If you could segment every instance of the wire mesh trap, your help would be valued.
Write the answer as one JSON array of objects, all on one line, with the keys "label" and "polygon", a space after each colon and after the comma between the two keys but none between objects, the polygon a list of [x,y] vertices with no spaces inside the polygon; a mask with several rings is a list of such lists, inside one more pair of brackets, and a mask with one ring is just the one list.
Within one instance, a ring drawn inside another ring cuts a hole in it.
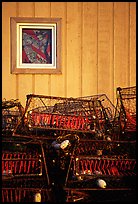
[{"label": "wire mesh trap", "polygon": [[14,141],[16,140],[5,140],[7,141],[3,141],[2,154],[2,202],[33,202],[50,201],[51,198],[50,193],[51,195],[51,190],[49,187],[50,182],[47,167],[46,159],[46,155],[44,149],[46,146],[38,142],[30,141],[23,142],[22,140]]},{"label": "wire mesh trap", "polygon": [[10,188],[8,188],[4,187],[6,188],[2,188],[2,202],[14,202],[12,203],[19,202],[45,202],[50,200],[49,195],[52,192],[48,189],[31,188],[12,188],[14,187]]},{"label": "wire mesh trap", "polygon": [[[67,199],[72,199],[72,202],[77,202],[77,199],[83,202],[100,201],[113,201],[118,199],[118,201],[125,200],[131,200],[136,199],[136,141],[117,141],[115,140],[111,141],[101,140],[97,140],[81,139],[74,152],[72,156],[72,162],[68,170],[68,174],[66,178],[65,189],[67,191],[68,195]],[[109,196],[110,192],[114,192],[114,195],[117,195],[117,198],[113,196]],[[76,190],[78,193],[78,198],[76,195]],[[81,194],[83,191],[84,195],[82,197]],[[105,193],[100,192],[105,190]],[[106,186],[101,186],[104,184]],[[94,196],[97,195],[98,197]]]},{"label": "wire mesh trap", "polygon": [[53,136],[57,134],[57,136],[64,134],[67,134],[71,132],[75,132],[81,136],[93,138],[98,139],[104,138],[105,133],[110,135],[110,130],[112,127],[112,121],[113,113],[110,107],[104,107],[101,102],[97,97],[92,97],[88,99],[76,98],[69,98],[57,97],[38,95],[31,94],[27,95],[27,99],[25,111],[21,121],[17,126],[14,132],[14,134],[38,135]]},{"label": "wire mesh trap", "polygon": [[87,100],[96,101],[94,100],[99,101],[101,109],[101,115],[103,111],[103,118],[105,118],[109,120],[111,123],[114,117],[115,111],[115,107],[108,97],[107,96],[106,94],[96,94],[98,95],[93,95],[89,96],[79,97],[79,99],[85,100],[83,99]]},{"label": "wire mesh trap", "polygon": [[[133,201],[132,197],[135,195],[136,183],[136,142],[133,135],[136,131],[136,109],[135,105],[136,99],[136,87],[130,87],[128,88],[117,88],[118,94],[116,108],[111,102],[105,94],[95,95],[76,98],[71,98],[48,96],[29,94],[27,97],[26,106],[21,118],[16,124],[12,135],[13,143],[12,149],[2,151],[2,172],[4,180],[4,184],[2,190],[2,198],[4,202],[9,201],[21,201],[24,199],[32,200],[31,195],[41,197],[41,201],[50,201],[51,195],[55,196],[55,203],[64,195],[66,202],[83,202],[100,201],[104,199],[108,201],[116,200],[116,197],[121,200],[129,198]],[[29,154],[25,151],[23,143],[27,145],[32,144],[29,148]],[[21,139],[20,144],[15,140],[16,136]],[[102,183],[107,186],[102,188]],[[25,139],[30,142],[24,143]],[[13,189],[11,183],[15,184]]]},{"label": "wire mesh trap", "polygon": [[117,128],[117,131],[119,135],[118,137],[120,137],[120,140],[127,140],[127,139],[131,140],[135,140],[136,138],[136,86],[131,87],[121,88],[119,86],[117,89],[117,101],[115,117],[114,122],[114,127]]},{"label": "wire mesh trap", "polygon": [[[131,200],[133,197],[133,200],[135,196],[136,184],[136,160],[134,159],[127,159],[116,157],[118,158],[112,157],[102,157],[96,156],[98,157],[88,156],[75,156],[72,161],[72,170],[70,169],[69,177],[66,181],[65,189],[68,193],[69,197],[67,197],[67,200],[70,199],[70,194],[72,191],[72,201],[75,202],[79,201],[80,195],[79,195],[74,200],[74,195],[77,190],[81,194],[82,191],[85,195],[86,196],[81,196],[82,201],[88,200],[87,202],[100,200],[101,201],[105,201],[109,199],[109,197],[111,202],[112,201],[117,198],[114,198],[109,196],[111,191],[112,192],[118,192],[118,194],[114,193],[119,196],[117,197],[121,200],[124,195],[126,196],[127,193],[131,192],[131,196],[126,197]],[[103,191],[105,192],[101,198],[100,199],[101,192],[99,191]],[[95,191],[98,197],[97,199],[95,196]],[[120,192],[122,191],[123,193]]]},{"label": "wire mesh trap", "polygon": [[2,132],[3,136],[7,135],[11,135],[11,134],[14,130],[16,126],[21,118],[23,114],[24,109],[22,105],[21,104],[18,99],[16,100],[3,100],[2,103]]},{"label": "wire mesh trap", "polygon": [[[136,144],[133,140],[133,142],[112,141],[114,142],[98,141],[81,141],[80,139],[80,141],[74,152],[74,154],[72,160],[72,166],[70,169],[71,174],[70,172],[71,177],[68,177],[68,179],[71,179],[71,182],[74,186],[74,183],[77,184],[84,186],[77,181],[82,181],[84,180],[80,177],[87,178],[86,180],[84,179],[85,184],[87,187],[87,179],[89,178],[93,179],[99,177],[108,177],[105,179],[109,180],[115,176],[119,178],[124,177],[136,176]],[[74,176],[75,180],[72,179]],[[123,182],[120,183],[123,185]]]}]

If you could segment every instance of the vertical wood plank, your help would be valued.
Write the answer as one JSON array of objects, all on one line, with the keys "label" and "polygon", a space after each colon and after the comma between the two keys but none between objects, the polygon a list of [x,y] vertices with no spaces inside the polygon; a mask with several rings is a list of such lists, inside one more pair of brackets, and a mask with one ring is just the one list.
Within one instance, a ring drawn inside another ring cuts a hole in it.
[{"label": "vertical wood plank", "polygon": [[83,2],[83,12],[82,29],[82,60],[81,58],[82,64],[82,94],[83,96],[87,96],[97,94],[97,31],[97,3],[95,2]]},{"label": "vertical wood plank", "polygon": [[82,22],[81,15],[81,3],[79,2],[67,2],[67,57],[67,96],[70,97],[76,97],[81,95],[81,79],[82,75],[81,70],[81,20]]},{"label": "vertical wood plank", "polygon": [[[18,82],[19,92],[19,98],[21,102],[22,100],[22,105],[25,106],[26,102],[26,95],[32,93],[33,93],[33,89],[34,83],[33,84],[34,76],[33,78],[32,74],[19,74]],[[32,2],[18,2],[18,17],[34,17],[34,3]]]},{"label": "vertical wood plank", "polygon": [[[38,74],[36,75],[35,76],[35,93],[38,94],[47,95],[51,95],[51,77],[50,75],[42,74]],[[50,18],[51,12],[51,6],[50,2],[35,2],[35,16],[36,18],[40,17],[45,18]]]},{"label": "vertical wood plank", "polygon": [[54,18],[61,18],[61,51],[60,56],[61,58],[62,74],[58,75],[51,75],[51,95],[56,96],[65,96],[66,94],[66,84],[65,80],[66,76],[66,66],[65,62],[66,54],[65,56],[66,44],[66,11],[66,4],[68,3],[58,2],[54,2],[52,3],[51,4],[51,17]]},{"label": "vertical wood plank", "polygon": [[136,3],[134,2],[130,2],[130,53],[129,51],[130,55],[130,86],[135,86],[136,84]]},{"label": "vertical wood plank", "polygon": [[16,91],[16,76],[11,74],[10,75],[11,64],[11,60],[10,62],[11,57],[10,48],[11,44],[10,37],[10,18],[11,16],[15,17],[16,15],[16,3],[14,2],[2,2],[2,99],[5,98],[6,100],[15,99],[17,98]]},{"label": "vertical wood plank", "polygon": [[112,55],[113,51],[113,3],[111,2],[101,2],[99,3],[98,4],[98,92],[99,94],[103,93],[107,95],[110,99],[113,97],[113,54]]},{"label": "vertical wood plank", "polygon": [[19,2],[18,5],[18,13],[19,17],[34,17],[34,2]]},{"label": "vertical wood plank", "polygon": [[115,2],[114,5],[114,61],[115,59],[114,64],[115,69],[114,72],[114,85],[117,89],[118,86],[123,87],[127,87],[129,84],[129,42],[129,3],[127,2]]}]

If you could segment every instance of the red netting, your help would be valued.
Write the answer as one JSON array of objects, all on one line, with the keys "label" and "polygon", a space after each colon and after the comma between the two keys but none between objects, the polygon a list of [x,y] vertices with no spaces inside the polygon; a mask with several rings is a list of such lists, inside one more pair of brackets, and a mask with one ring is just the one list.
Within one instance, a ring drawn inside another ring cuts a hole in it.
[{"label": "red netting", "polygon": [[40,193],[41,195],[41,202],[44,202],[49,201],[49,191],[47,189],[31,188],[2,188],[2,202],[35,202],[35,195],[36,193]]},{"label": "red netting", "polygon": [[136,142],[134,141],[116,141],[96,140],[80,140],[78,145],[77,146],[75,150],[75,155],[82,156],[89,156],[91,155],[96,156],[100,155],[111,157],[119,157],[136,158]]},{"label": "red netting", "polygon": [[35,154],[36,155],[27,154],[26,152],[22,153],[17,152],[13,153],[7,152],[9,153],[4,152],[6,153],[2,153],[2,175],[19,175],[23,174],[24,176],[31,175],[41,175],[42,173],[42,162],[41,155]]},{"label": "red netting", "polygon": [[75,163],[74,162],[75,166],[74,167],[76,171],[76,175],[92,175],[96,173],[97,172],[95,171],[100,172],[101,176],[106,175],[110,176],[111,175],[115,175],[119,176],[123,175],[127,176],[126,175],[132,176],[130,175],[136,175],[136,160],[131,159],[122,159],[104,158],[99,158],[101,159],[94,157],[77,157]]}]

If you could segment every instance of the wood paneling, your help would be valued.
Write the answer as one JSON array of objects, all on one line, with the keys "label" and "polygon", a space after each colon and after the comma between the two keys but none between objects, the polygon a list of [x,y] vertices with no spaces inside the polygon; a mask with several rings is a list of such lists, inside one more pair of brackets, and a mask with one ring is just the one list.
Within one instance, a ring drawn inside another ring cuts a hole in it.
[{"label": "wood paneling", "polygon": [[83,1],[83,6],[82,29],[82,56],[81,60],[82,66],[82,95],[84,95],[88,96],[92,94],[97,94],[98,90],[97,89],[97,76],[98,78],[97,71],[98,66],[97,59],[97,50],[98,52],[97,45],[98,45],[97,40],[98,40],[97,33],[97,7],[97,3],[89,2],[84,3]]},{"label": "wood paneling", "polygon": [[62,74],[58,75],[58,77],[55,75],[51,75],[51,95],[56,96],[65,96],[66,94],[66,85],[67,87],[66,80],[66,67],[65,62],[66,56],[66,52],[64,52],[66,49],[66,16],[66,3],[60,2],[55,2],[51,3],[51,17],[53,18],[57,17],[58,18],[62,18],[61,25],[61,51],[60,55],[62,63]]},{"label": "wood paneling", "polygon": [[124,87],[129,86],[129,63],[129,21],[129,3],[125,2],[122,3],[118,2],[116,3],[114,3],[114,65],[115,69],[114,74],[115,72],[114,81],[115,87],[121,86]]},{"label": "wood paneling", "polygon": [[[10,99],[18,97],[22,104],[25,105],[26,95],[32,93],[47,95],[61,96],[70,97],[85,96],[103,93],[107,94],[111,101],[116,105],[116,89],[118,86],[123,87],[132,86],[136,85],[136,2],[3,2],[2,5],[2,98]],[[44,74],[17,74],[19,75],[10,74],[10,23],[10,17],[27,17],[62,18],[61,33],[61,50],[62,74],[58,75]]]},{"label": "wood paneling", "polygon": [[109,98],[112,98],[113,94],[113,76],[114,78],[113,71],[113,49],[114,44],[113,43],[113,3],[103,2],[105,3],[98,3],[98,55],[98,93],[106,93]]},{"label": "wood paneling", "polygon": [[11,3],[9,2],[8,4],[3,2],[2,5],[2,22],[3,20],[2,27],[2,98],[4,98],[8,100],[17,98],[16,89],[16,76],[10,74],[10,56],[11,58],[10,51],[10,16],[16,16],[16,3]]},{"label": "wood paneling", "polygon": [[130,86],[132,86],[136,85],[136,4],[137,3],[133,2],[134,3],[130,2],[130,53],[129,51],[130,63],[129,61],[130,65]]},{"label": "wood paneling", "polygon": [[72,2],[74,3],[69,2],[68,4],[67,2],[67,57],[67,96],[70,97],[74,97],[81,96],[81,78],[82,74],[81,69],[81,43],[82,35],[81,30],[82,14],[81,16],[82,3],[78,2]]}]

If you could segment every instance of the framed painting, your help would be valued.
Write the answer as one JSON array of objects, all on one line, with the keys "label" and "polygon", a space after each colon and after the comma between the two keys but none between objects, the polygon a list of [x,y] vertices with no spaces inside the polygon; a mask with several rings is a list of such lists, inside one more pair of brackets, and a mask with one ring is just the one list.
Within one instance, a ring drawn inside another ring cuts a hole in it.
[{"label": "framed painting", "polygon": [[11,17],[10,21],[11,31],[11,74],[23,74],[21,73],[29,74],[61,74],[61,18],[49,18],[51,19],[43,18],[29,18],[15,17]]}]

